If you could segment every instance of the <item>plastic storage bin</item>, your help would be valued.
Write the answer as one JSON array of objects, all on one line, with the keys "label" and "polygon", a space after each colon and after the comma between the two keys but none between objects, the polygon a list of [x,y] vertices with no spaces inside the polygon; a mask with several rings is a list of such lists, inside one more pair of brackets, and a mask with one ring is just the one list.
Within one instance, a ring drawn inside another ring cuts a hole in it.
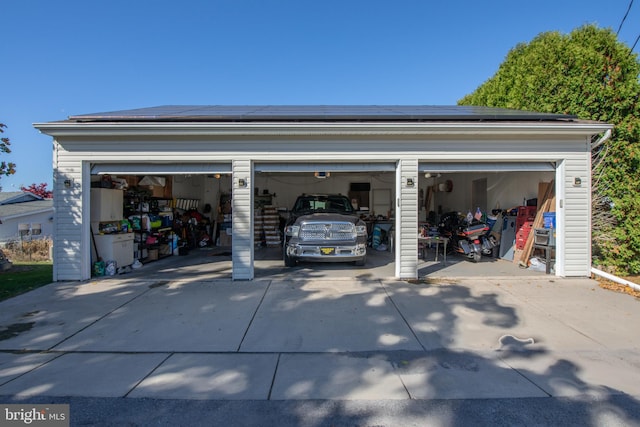
[{"label": "plastic storage bin", "polygon": [[554,212],[546,212],[548,213],[543,213],[543,220],[544,228],[551,228],[555,229],[556,227],[556,213]]}]

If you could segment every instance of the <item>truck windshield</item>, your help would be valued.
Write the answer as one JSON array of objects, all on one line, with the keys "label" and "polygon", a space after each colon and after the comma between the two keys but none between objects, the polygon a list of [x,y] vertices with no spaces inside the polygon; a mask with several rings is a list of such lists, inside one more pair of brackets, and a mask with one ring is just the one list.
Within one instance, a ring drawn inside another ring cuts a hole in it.
[{"label": "truck windshield", "polygon": [[323,212],[330,212],[353,213],[354,210],[349,200],[343,196],[303,196],[298,198],[294,207],[294,211],[299,212],[305,211],[314,212],[320,211]]}]

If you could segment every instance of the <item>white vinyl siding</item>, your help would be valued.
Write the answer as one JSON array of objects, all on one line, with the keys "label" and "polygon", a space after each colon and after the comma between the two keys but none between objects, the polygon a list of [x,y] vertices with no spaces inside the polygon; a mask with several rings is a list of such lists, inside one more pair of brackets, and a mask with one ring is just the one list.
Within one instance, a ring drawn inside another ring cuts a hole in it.
[{"label": "white vinyl siding", "polygon": [[[396,237],[397,241],[396,248],[396,276],[400,278],[415,278],[417,274],[418,245],[418,162],[415,158],[413,159],[403,159],[399,161],[396,187],[399,200],[399,207],[397,207],[396,222]],[[407,184],[412,180],[412,185]]]},{"label": "white vinyl siding", "polygon": [[115,175],[120,174],[155,174],[159,175],[182,174],[200,174],[231,173],[231,165],[228,163],[221,164],[207,163],[173,163],[169,164],[165,163],[144,164],[140,163],[93,163],[91,170],[91,174],[111,174]]},{"label": "white vinyl siding", "polygon": [[[59,161],[54,168],[54,207],[55,211],[53,249],[54,263],[53,280],[60,281],[86,279],[90,277],[90,267],[84,254],[90,254],[90,249],[87,245],[89,236],[84,234],[83,221],[89,222],[89,217],[83,215],[83,193],[84,187],[82,169],[82,153],[70,153],[66,151],[56,143],[54,154]],[[87,194],[90,186],[87,182]],[[64,183],[69,182],[69,187]]]},{"label": "white vinyl siding", "polygon": [[519,172],[526,171],[551,171],[555,170],[555,164],[547,162],[540,162],[536,163],[532,162],[505,162],[503,163],[489,162],[476,163],[472,162],[451,162],[445,163],[441,162],[439,163],[420,163],[419,170],[420,173],[428,172],[433,173],[473,172],[508,172],[515,171]]},{"label": "white vinyl siding", "polygon": [[49,210],[18,215],[10,218],[3,218],[0,230],[0,242],[16,241],[20,241],[19,228],[20,224],[25,224],[29,225],[34,224],[40,224],[41,228],[41,234],[32,236],[33,240],[41,239],[53,236],[53,226],[50,220],[53,216],[53,208],[47,209]]},{"label": "white vinyl siding", "polygon": [[319,171],[328,172],[391,172],[395,171],[396,167],[394,163],[383,162],[373,163],[348,163],[342,162],[338,163],[334,162],[314,163],[306,161],[305,162],[271,163],[258,163],[254,165],[254,172],[315,172]]},{"label": "white vinyl siding", "polygon": [[[572,157],[564,161],[564,175],[562,183],[564,187],[564,208],[559,210],[564,213],[561,228],[563,239],[562,251],[564,255],[564,268],[563,275],[568,277],[573,276],[583,277],[590,275],[591,261],[591,184],[590,153],[584,153],[582,158]],[[575,185],[575,178],[580,178],[580,185]]]},{"label": "white vinyl siding", "polygon": [[[233,267],[232,276],[233,280],[250,280],[254,278],[253,253],[254,242],[253,231],[254,223],[252,166],[250,161],[244,160],[240,160],[232,162],[233,180],[233,189],[232,197],[233,201],[232,210],[232,227],[233,231],[232,242],[232,263]],[[246,184],[243,186],[239,185],[241,180]]]}]

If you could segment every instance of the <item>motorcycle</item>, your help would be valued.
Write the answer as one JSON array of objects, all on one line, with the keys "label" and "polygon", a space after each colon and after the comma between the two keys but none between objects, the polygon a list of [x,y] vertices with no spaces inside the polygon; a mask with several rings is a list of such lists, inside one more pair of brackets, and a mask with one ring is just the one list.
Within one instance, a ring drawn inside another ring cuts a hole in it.
[{"label": "motorcycle", "polygon": [[456,212],[450,212],[443,215],[438,226],[439,232],[441,235],[449,239],[449,247],[451,250],[466,256],[474,262],[479,262],[483,254],[490,254],[493,248],[496,244],[495,239],[489,235],[490,227],[486,224],[473,218],[470,223],[465,217]]}]

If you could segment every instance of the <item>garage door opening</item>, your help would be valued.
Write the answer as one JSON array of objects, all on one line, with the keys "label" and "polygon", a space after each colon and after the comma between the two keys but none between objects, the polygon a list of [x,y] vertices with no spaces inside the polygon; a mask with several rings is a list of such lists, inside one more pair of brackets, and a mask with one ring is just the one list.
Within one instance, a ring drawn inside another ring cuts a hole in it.
[{"label": "garage door opening", "polygon": [[[253,264],[255,278],[294,275],[300,277],[395,277],[396,163],[264,163],[256,162],[252,179],[253,203]],[[215,270],[226,277],[230,277],[233,236],[233,209],[231,164],[93,164],[91,170],[91,261],[116,261],[116,267],[131,266],[137,259],[150,270],[170,262],[186,266],[190,260],[204,269]],[[448,252],[445,264],[443,245],[424,247],[424,242],[418,241],[418,276],[518,275],[523,271],[512,261],[520,238],[513,209],[537,203],[540,184],[555,181],[555,166],[550,163],[475,164],[471,163],[420,163],[418,181],[418,230],[436,234],[442,217],[451,212],[475,215],[479,209],[485,221],[501,211],[506,225],[497,249],[476,264]],[[367,263],[363,268],[347,263],[304,262],[293,268],[285,266],[283,259],[284,225],[297,198],[302,194],[345,194],[366,223],[369,237]],[[119,190],[120,198],[110,198],[105,190]],[[505,264],[504,272],[496,268]],[[163,264],[153,262],[166,259]],[[451,269],[458,264],[458,271]]]},{"label": "garage door opening", "polygon": [[231,164],[192,164],[151,163],[147,164],[93,164],[91,168],[90,221],[92,275],[115,273],[127,273],[143,266],[145,274],[153,274],[159,269],[167,269],[168,264],[186,266],[190,264],[205,264],[222,260],[230,263],[231,239],[225,228],[230,228],[231,178]]},{"label": "garage door opening", "polygon": [[[394,240],[394,211],[395,165],[383,163],[375,164],[270,164],[255,164],[254,187],[254,203],[255,207],[254,232],[255,278],[286,276],[293,274],[297,277],[393,277],[395,269]],[[293,267],[287,267],[283,260],[284,228],[299,195],[339,194],[347,196],[357,216],[365,222],[369,238],[365,266],[358,266],[353,262],[324,262],[320,259],[311,262],[303,260]],[[374,242],[374,234],[379,238]]]},{"label": "garage door opening", "polygon": [[[506,164],[442,163],[420,163],[419,190],[420,200],[419,225],[420,229],[418,271],[418,277],[512,276],[546,274],[546,251],[535,249],[532,253],[536,258],[531,267],[523,268],[517,261],[530,233],[534,233],[532,225],[544,191],[556,178],[555,166],[550,163],[510,163]],[[436,236],[448,236],[443,218],[449,218],[455,214],[462,221],[469,217],[486,224],[488,230],[481,235],[490,238],[490,244],[484,247],[479,262],[474,262],[470,254],[459,253],[464,250],[454,236],[437,242]],[[444,261],[444,240],[448,241],[446,261]],[[550,260],[553,274],[553,255]],[[435,251],[439,251],[437,260]]]}]

